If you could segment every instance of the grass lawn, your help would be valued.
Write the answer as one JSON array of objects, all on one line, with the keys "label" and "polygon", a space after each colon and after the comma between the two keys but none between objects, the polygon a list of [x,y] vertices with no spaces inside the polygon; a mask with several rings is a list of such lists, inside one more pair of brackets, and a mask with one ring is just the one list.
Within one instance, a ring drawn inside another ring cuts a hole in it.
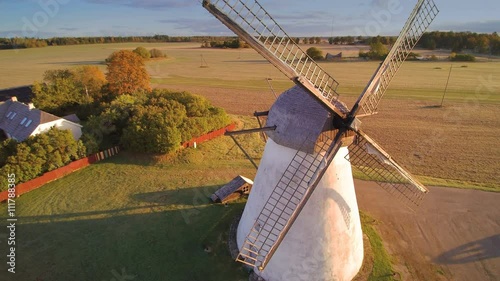
[{"label": "grass lawn", "polygon": [[374,227],[377,222],[367,214],[361,212],[360,215],[363,231],[363,233],[367,236],[370,243],[371,251],[368,255],[365,252],[365,264],[367,263],[367,259],[369,259],[369,263],[371,263],[372,269],[371,273],[367,281],[390,281],[395,280],[393,274],[394,272],[391,261],[391,258],[386,251],[384,247],[381,239]]},{"label": "grass lawn", "polygon": [[[247,280],[249,274],[241,265],[233,261],[229,255],[227,240],[229,226],[234,217],[244,209],[244,200],[240,200],[227,206],[211,204],[208,198],[216,189],[239,174],[253,178],[256,171],[234,146],[229,138],[221,138],[199,145],[198,149],[188,149],[169,159],[126,153],[88,167],[16,199],[18,224],[17,229],[17,261],[15,280],[101,280],[196,281],[224,281]],[[390,280],[377,278],[380,272],[391,272],[390,260],[380,245],[380,239],[368,222],[364,227],[373,244],[376,266],[373,270],[373,280]],[[258,135],[250,135],[241,140],[252,156],[260,155],[262,147]],[[0,219],[6,221],[7,205],[0,205]],[[9,277],[6,272],[6,263],[0,266],[0,276]],[[6,244],[2,242],[1,252],[7,252]],[[244,124],[252,123],[246,117]],[[378,268],[381,259],[384,265]],[[210,252],[205,251],[206,246],[210,248]]]},{"label": "grass lawn", "polygon": [[[481,58],[481,62],[405,62],[391,85],[379,108],[379,115],[362,119],[363,129],[379,142],[399,162],[421,178],[425,184],[500,191],[500,175],[499,171],[500,146],[496,145],[500,136],[500,93],[500,58]],[[265,79],[269,77],[277,94],[294,85],[252,49],[205,49],[194,43],[123,43],[51,47],[36,49],[12,50],[0,50],[0,59],[4,67],[0,68],[0,88],[29,84],[42,78],[42,73],[48,69],[68,68],[85,64],[95,64],[105,70],[104,59],[114,51],[121,49],[133,49],[139,46],[162,49],[168,54],[168,59],[148,61],[147,66],[154,87],[186,91],[205,96],[215,105],[222,107],[232,114],[249,115],[256,111],[268,111],[275,99]],[[351,106],[378,66],[380,62],[353,62],[325,63],[319,63],[340,82],[341,99]],[[355,56],[361,47],[355,46],[338,47],[324,44],[318,46],[326,52],[335,53],[342,51],[349,56]],[[436,107],[441,101],[451,65],[453,67],[444,107]],[[202,55],[210,68],[200,68]],[[435,51],[440,58],[446,57],[446,51]]]},{"label": "grass lawn", "polygon": [[[500,137],[500,94],[500,59],[483,57],[479,62],[406,62],[392,83],[385,98],[381,102],[378,115],[362,119],[363,129],[375,139],[400,163],[422,179],[425,184],[479,189],[491,191],[500,191],[500,175],[499,171],[500,148],[497,144]],[[268,111],[275,99],[265,79],[272,78],[271,84],[278,93],[294,85],[252,49],[217,49],[201,48],[199,43],[124,43],[49,47],[37,49],[11,50],[0,50],[0,88],[29,84],[42,78],[42,73],[48,69],[70,68],[77,65],[94,64],[105,70],[104,59],[114,51],[121,49],[133,49],[139,46],[162,49],[169,57],[163,60],[153,60],[146,63],[154,87],[187,91],[207,97],[214,105],[222,107],[232,114],[250,115],[255,111]],[[340,82],[339,92],[342,100],[352,105],[380,62],[347,62],[327,63],[323,62],[319,64]],[[361,47],[355,46],[332,46],[323,44],[318,46],[326,52],[335,53],[342,51],[349,56],[355,56]],[[451,65],[453,68],[444,107],[436,107],[441,101]],[[202,55],[210,68],[200,68]],[[446,57],[447,51],[435,51],[440,58]],[[429,51],[415,50],[430,56]]]},{"label": "grass lawn", "polygon": [[[208,197],[220,186],[226,183],[239,174],[254,178],[255,170],[236,148],[232,148],[232,141],[228,138],[221,138],[201,145],[198,150],[189,149],[170,159],[155,159],[141,155],[124,153],[74,173],[60,180],[48,184],[17,199],[17,262],[15,280],[117,280],[115,274],[125,273],[136,278],[122,280],[204,280],[247,280],[247,272],[230,258],[226,240],[230,222],[244,207],[243,200],[226,206],[210,204]],[[6,263],[1,263],[0,271],[1,281],[7,276]],[[1,219],[5,222],[6,204],[1,204]],[[0,252],[7,253],[6,243],[2,243]],[[203,250],[208,246],[213,250],[208,253]],[[258,142],[258,136],[253,136],[254,140]]]}]

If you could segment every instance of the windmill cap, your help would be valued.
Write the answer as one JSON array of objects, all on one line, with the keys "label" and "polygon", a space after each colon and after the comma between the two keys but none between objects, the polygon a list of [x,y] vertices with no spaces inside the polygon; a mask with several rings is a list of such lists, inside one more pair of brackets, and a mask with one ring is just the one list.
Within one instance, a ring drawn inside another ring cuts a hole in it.
[{"label": "windmill cap", "polygon": [[271,108],[267,119],[266,126],[276,126],[276,131],[268,131],[268,136],[275,142],[283,146],[310,153],[314,152],[314,141],[309,144],[305,144],[306,139],[311,140],[317,140],[322,133],[333,130],[333,115],[319,102],[300,86],[294,86],[280,95]]}]

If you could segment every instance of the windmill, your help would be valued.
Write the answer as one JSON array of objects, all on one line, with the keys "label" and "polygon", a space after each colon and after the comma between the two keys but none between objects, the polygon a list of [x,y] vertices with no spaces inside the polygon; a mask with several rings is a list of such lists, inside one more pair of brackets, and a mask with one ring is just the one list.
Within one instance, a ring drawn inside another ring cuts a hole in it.
[{"label": "windmill", "polygon": [[381,64],[351,109],[339,100],[337,89],[339,83],[308,56],[285,32],[256,0],[206,0],[201,4],[206,9],[288,77],[297,85],[281,94],[269,111],[265,127],[268,138],[262,159],[247,203],[237,230],[237,241],[240,251],[237,260],[253,268],[256,273],[267,281],[300,279],[305,280],[351,280],[360,269],[363,258],[363,243],[358,209],[352,176],[351,165],[375,180],[387,191],[406,202],[418,204],[428,190],[403,168],[371,138],[362,131],[359,118],[375,114],[380,101],[400,67],[439,11],[432,0],[419,0],[385,61]]}]

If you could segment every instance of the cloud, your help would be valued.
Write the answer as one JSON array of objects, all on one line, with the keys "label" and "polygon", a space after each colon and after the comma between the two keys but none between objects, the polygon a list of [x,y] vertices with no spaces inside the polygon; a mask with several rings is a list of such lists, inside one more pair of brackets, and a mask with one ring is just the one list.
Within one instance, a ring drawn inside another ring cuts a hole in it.
[{"label": "cloud", "polygon": [[80,28],[70,27],[63,27],[59,28],[59,30],[68,31],[75,31],[80,30]]},{"label": "cloud", "polygon": [[235,34],[221,23],[217,19],[208,17],[209,18],[186,18],[164,19],[158,20],[158,22],[175,26],[176,33],[180,35],[188,33],[200,35],[217,35],[232,36]]},{"label": "cloud", "polygon": [[432,26],[432,30],[440,30],[449,31],[447,30],[456,31],[468,31],[482,33],[487,33],[500,32],[500,20],[489,20],[485,21],[481,21],[461,22],[448,22],[436,24]]},{"label": "cloud", "polygon": [[87,2],[95,4],[119,5],[137,8],[141,8],[151,10],[163,9],[174,8],[183,8],[192,6],[196,5],[197,1],[173,0],[84,0]]},{"label": "cloud", "polygon": [[45,38],[49,38],[58,36],[58,33],[54,32],[48,32],[38,31],[35,33],[26,33],[26,31],[20,30],[7,30],[5,31],[0,31],[0,38],[4,38],[25,37]]}]

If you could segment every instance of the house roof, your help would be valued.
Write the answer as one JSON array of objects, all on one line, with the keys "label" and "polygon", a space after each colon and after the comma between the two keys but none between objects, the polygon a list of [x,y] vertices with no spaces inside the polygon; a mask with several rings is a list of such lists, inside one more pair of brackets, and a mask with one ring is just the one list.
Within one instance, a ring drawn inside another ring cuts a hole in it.
[{"label": "house roof", "polygon": [[[39,125],[52,122],[61,119],[61,118],[35,108],[31,105],[24,104],[14,99],[11,99],[0,104],[0,128],[11,137],[19,141],[23,141],[30,136]],[[76,124],[74,125],[81,126]]]},{"label": "house roof", "polygon": [[62,118],[72,122],[75,123],[80,124],[81,121],[76,114],[70,114],[72,115],[68,115],[63,117]]},{"label": "house roof", "polygon": [[0,101],[6,101],[11,99],[11,97],[17,97],[17,99],[21,102],[27,103],[31,101],[32,92],[30,84],[26,86],[16,87],[13,88],[3,89],[0,90]]},{"label": "house roof", "polygon": [[240,189],[240,188],[246,184],[253,185],[253,181],[247,178],[240,175],[236,177],[230,182],[219,189],[213,194],[216,196],[211,199],[218,198],[222,203],[229,196]]}]

